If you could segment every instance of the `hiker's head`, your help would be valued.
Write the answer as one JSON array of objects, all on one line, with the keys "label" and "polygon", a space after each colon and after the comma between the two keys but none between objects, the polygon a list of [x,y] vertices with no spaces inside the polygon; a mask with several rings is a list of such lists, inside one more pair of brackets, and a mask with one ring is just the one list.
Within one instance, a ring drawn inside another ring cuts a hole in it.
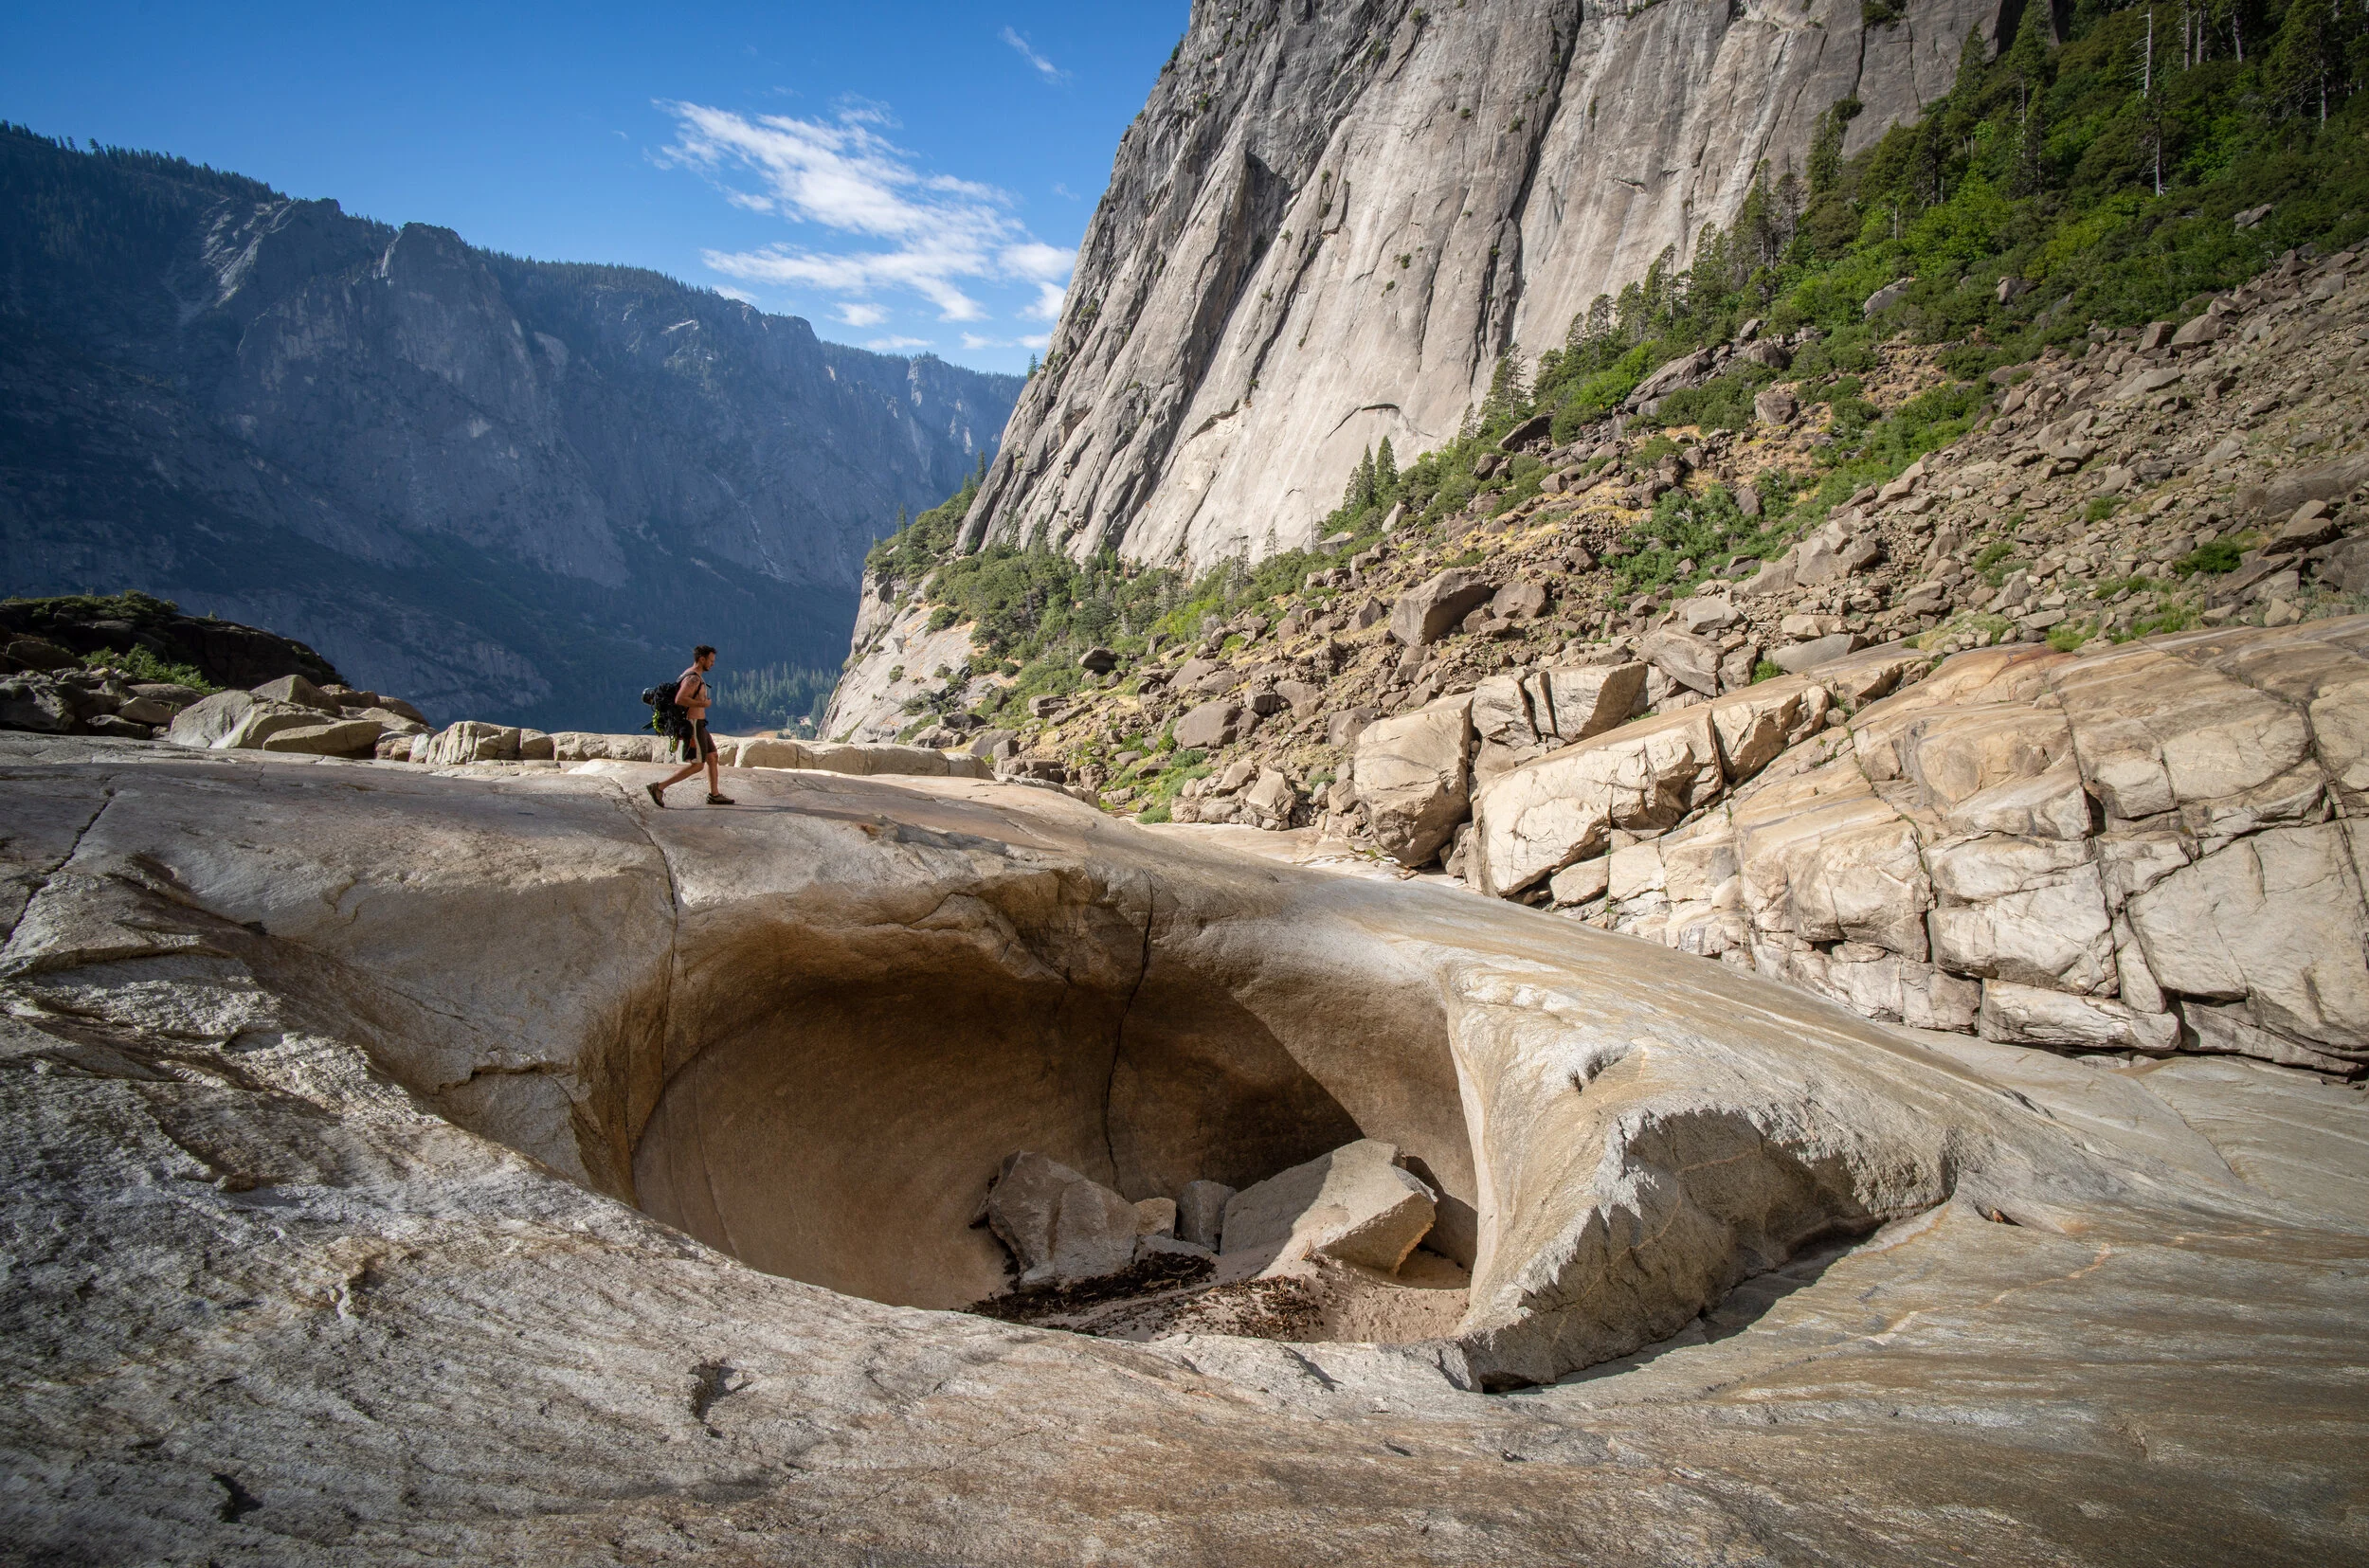
[{"label": "hiker's head", "polygon": [[703,671],[713,666],[716,656],[715,647],[702,643],[694,648],[694,665]]}]

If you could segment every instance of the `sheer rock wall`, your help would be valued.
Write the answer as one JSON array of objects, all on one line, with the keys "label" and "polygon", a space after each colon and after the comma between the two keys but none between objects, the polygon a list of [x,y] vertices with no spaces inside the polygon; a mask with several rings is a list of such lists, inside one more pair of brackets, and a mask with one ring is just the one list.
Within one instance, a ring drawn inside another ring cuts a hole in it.
[{"label": "sheer rock wall", "polygon": [[1855,0],[1732,6],[1676,0],[1624,14],[1558,0],[1494,0],[1430,9],[1377,0],[1356,5],[1197,5],[1186,36],[1119,149],[1111,183],[1089,230],[1046,367],[1026,386],[966,528],[967,542],[1045,536],[1080,554],[1112,543],[1130,559],[1194,566],[1309,544],[1361,452],[1386,436],[1403,458],[1449,440],[1507,348],[1553,348],[1594,296],[1636,279],[1666,246],[1684,259],[1702,225],[1731,220],[1760,168],[1799,170],[1817,118],[1834,100],[1855,95],[1868,108],[1851,127],[1854,149],[1948,91],[1966,31],[1996,35],[1997,0],[1913,0],[1902,24],[1863,30]]}]

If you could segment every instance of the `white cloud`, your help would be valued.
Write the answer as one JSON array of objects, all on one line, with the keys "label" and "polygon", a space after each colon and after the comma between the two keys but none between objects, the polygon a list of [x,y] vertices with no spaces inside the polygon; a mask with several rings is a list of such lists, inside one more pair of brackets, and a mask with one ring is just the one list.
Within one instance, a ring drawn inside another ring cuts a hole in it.
[{"label": "white cloud", "polygon": [[757,297],[748,292],[729,285],[718,285],[714,291],[721,296],[752,306],[758,304]]},{"label": "white cloud", "polygon": [[[854,251],[826,251],[784,243],[746,251],[703,251],[709,268],[739,280],[864,296],[884,289],[907,289],[928,299],[949,321],[982,321],[987,313],[964,288],[965,281],[1051,280],[1068,276],[1075,254],[1037,241],[1008,213],[1009,197],[991,186],[917,170],[909,155],[874,129],[893,122],[877,104],[845,103],[833,121],[746,115],[688,103],[660,103],[677,120],[677,139],[660,153],[660,162],[694,169],[716,183],[736,205],[878,243]],[[753,178],[759,189],[750,193],[722,187],[727,176]]]},{"label": "white cloud", "polygon": [[1021,348],[1041,351],[1049,346],[1050,333],[1025,334],[1011,338],[1000,338],[966,332],[960,337],[962,349],[971,351]]},{"label": "white cloud", "polygon": [[1008,26],[1002,30],[1002,39],[1023,58],[1046,81],[1058,83],[1066,78],[1067,73],[1060,70],[1048,59],[1035,49],[1022,35]]},{"label": "white cloud", "polygon": [[1066,279],[1074,269],[1075,252],[1033,241],[1008,246],[1002,253],[1003,265],[1016,275],[1040,280],[1055,280]]},{"label": "white cloud", "polygon": [[1058,319],[1065,297],[1066,290],[1058,285],[1051,283],[1040,283],[1038,300],[1021,313],[1025,317],[1054,322]]},{"label": "white cloud", "polygon": [[930,346],[930,340],[899,334],[867,341],[865,347],[876,351],[897,352]]},{"label": "white cloud", "polygon": [[877,326],[886,319],[888,314],[884,308],[873,304],[847,302],[838,306],[839,319],[845,325],[856,327]]}]

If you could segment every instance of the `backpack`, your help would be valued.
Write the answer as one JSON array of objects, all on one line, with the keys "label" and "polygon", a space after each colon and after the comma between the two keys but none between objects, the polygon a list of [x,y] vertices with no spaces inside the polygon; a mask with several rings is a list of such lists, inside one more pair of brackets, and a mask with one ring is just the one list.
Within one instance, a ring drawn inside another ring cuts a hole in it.
[{"label": "backpack", "polygon": [[689,714],[675,701],[682,678],[678,676],[644,689],[640,699],[654,711],[651,728],[660,733],[678,735],[689,730]]}]

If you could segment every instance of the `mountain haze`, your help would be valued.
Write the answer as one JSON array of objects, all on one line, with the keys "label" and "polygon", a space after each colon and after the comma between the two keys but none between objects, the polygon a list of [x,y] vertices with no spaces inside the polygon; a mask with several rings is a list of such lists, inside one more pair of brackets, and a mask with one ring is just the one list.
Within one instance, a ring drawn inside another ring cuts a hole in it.
[{"label": "mountain haze", "polygon": [[728,670],[833,669],[845,647],[864,550],[902,509],[934,503],[992,453],[1021,380],[820,342],[809,326],[640,269],[534,261],[473,248],[443,227],[384,225],[176,159],[114,150],[86,153],[10,127],[0,137],[0,592],[26,594],[137,588],[308,641],[359,683],[408,694],[429,711],[563,728],[635,724],[633,694],[701,639],[724,646]]}]

